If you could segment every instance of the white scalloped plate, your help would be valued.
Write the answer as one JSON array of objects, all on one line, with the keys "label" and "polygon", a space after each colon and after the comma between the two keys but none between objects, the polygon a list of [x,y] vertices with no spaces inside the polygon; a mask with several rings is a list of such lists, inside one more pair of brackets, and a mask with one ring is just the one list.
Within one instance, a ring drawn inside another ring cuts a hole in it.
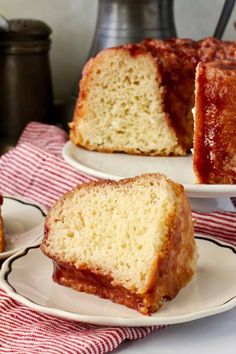
[{"label": "white scalloped plate", "polygon": [[52,261],[42,254],[38,245],[32,246],[5,261],[0,274],[0,285],[11,297],[34,310],[72,320],[102,325],[125,326],[143,326],[171,324],[185,322],[217,314],[233,308],[236,304],[236,251],[235,247],[213,239],[196,236],[199,255],[196,277],[171,301],[167,303],[156,313],[151,316],[145,316],[135,311],[96,296],[83,293],[57,284],[52,281],[52,274],[53,268]]},{"label": "white scalloped plate", "polygon": [[63,157],[67,162],[80,171],[95,177],[116,180],[123,178],[133,177],[145,173],[163,173],[168,177],[175,181],[184,185],[186,191],[189,197],[205,198],[230,197],[236,196],[236,184],[232,185],[216,185],[194,184],[194,176],[192,166],[192,155],[181,157],[165,157],[143,156],[131,155],[119,153],[115,153],[111,154],[85,150],[85,149],[75,146],[72,142],[68,141],[64,146],[63,151]]},{"label": "white scalloped plate", "polygon": [[44,207],[34,202],[28,200],[24,198],[16,196],[3,196],[3,204],[1,208],[1,212],[3,220],[4,230],[4,237],[5,243],[4,252],[0,252],[0,259],[4,259],[35,242],[43,236],[44,220],[47,211]]}]

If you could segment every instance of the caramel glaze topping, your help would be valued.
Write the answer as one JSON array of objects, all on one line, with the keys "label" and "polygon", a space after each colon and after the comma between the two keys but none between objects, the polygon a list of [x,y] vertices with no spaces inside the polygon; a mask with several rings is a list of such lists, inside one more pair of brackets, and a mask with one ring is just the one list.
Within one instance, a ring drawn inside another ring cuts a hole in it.
[{"label": "caramel glaze topping", "polygon": [[195,70],[199,61],[207,62],[219,59],[236,59],[236,42],[225,42],[212,38],[207,38],[200,41],[195,41],[188,39],[171,39],[166,41],[152,40],[145,40],[143,43],[151,53],[158,63],[161,71],[162,80],[166,90],[166,94],[164,97],[164,107],[165,111],[170,113],[171,123],[177,132],[181,144],[187,149],[192,146],[193,134],[193,123],[191,110],[194,105],[194,90]]},{"label": "caramel glaze topping", "polygon": [[193,93],[195,68],[197,64],[197,54],[192,40],[173,39],[168,41],[147,40],[143,42],[157,62],[162,78],[162,84],[165,88],[164,103],[164,108],[165,112],[168,112],[171,119],[171,124],[177,132],[180,144],[186,149],[190,149],[192,142],[193,123],[192,125],[192,119],[187,120],[189,113],[191,119],[191,109],[193,105]]},{"label": "caramel glaze topping", "polygon": [[83,269],[77,269],[74,265],[64,264],[60,262],[53,261],[54,266],[53,279],[56,282],[62,285],[68,286],[78,291],[86,292],[92,294],[97,295],[103,298],[109,299],[117,303],[122,304],[139,311],[144,314],[148,314],[152,312],[156,309],[152,308],[153,297],[154,295],[152,291],[144,296],[136,294],[119,285],[112,285],[113,279],[109,276],[96,273],[87,268]]},{"label": "caramel glaze topping", "polygon": [[236,183],[236,88],[236,61],[225,60],[220,62],[203,63],[199,63],[197,70],[196,83],[197,100],[195,105],[196,109],[196,122],[194,144],[194,169],[200,183],[224,183],[232,184]]},{"label": "caramel glaze topping", "polygon": [[180,143],[184,148],[188,149],[192,146],[193,134],[193,123],[191,110],[194,105],[194,84],[196,67],[199,61],[208,62],[213,60],[232,59],[236,59],[236,43],[228,41],[220,41],[210,37],[199,41],[195,41],[188,39],[180,39],[176,38],[164,41],[151,39],[147,39],[139,44],[127,44],[129,45],[120,46],[129,51],[131,56],[136,56],[143,53],[146,49],[151,54],[158,64],[158,68],[162,79],[162,84],[165,88],[164,101],[164,109],[169,115],[171,124],[177,132],[178,138]]}]

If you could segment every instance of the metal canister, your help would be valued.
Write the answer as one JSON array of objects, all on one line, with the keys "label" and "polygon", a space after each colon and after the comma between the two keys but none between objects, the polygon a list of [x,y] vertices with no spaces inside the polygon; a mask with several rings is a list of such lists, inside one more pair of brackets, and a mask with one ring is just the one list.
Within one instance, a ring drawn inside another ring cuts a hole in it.
[{"label": "metal canister", "polygon": [[99,0],[98,16],[95,34],[90,54],[91,57],[103,48],[111,47],[126,43],[133,43],[138,42],[146,38],[159,38],[164,39],[172,37],[176,37],[176,31],[174,19],[173,0]]},{"label": "metal canister", "polygon": [[42,21],[23,19],[17,19],[4,22],[0,22],[0,123],[0,149],[2,152],[10,146],[15,144],[21,133],[28,122],[33,121],[50,122],[52,118],[53,104],[53,94],[49,56],[51,28]]}]

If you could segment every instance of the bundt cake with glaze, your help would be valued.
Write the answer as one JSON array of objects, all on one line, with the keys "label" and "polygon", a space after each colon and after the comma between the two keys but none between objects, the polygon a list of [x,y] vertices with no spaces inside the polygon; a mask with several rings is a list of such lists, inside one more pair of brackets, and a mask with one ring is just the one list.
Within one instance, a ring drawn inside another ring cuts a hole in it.
[{"label": "bundt cake with glaze", "polygon": [[206,63],[200,62],[197,67],[196,74],[195,114],[194,145],[194,151],[193,166],[198,183],[213,184],[236,184],[236,61],[223,60]]},{"label": "bundt cake with glaze", "polygon": [[198,41],[186,39],[173,39],[164,41],[158,40],[145,40],[140,44],[127,45],[103,50],[85,66],[80,84],[80,92],[77,102],[72,123],[70,125],[70,138],[74,143],[87,149],[108,152],[120,151],[132,154],[157,155],[161,156],[176,155],[185,155],[192,146],[193,136],[193,121],[192,110],[194,103],[194,91],[195,69],[199,61],[208,62],[213,60],[236,59],[236,42],[222,41],[210,38]]},{"label": "bundt cake with glaze", "polygon": [[158,309],[166,299],[172,299],[192,278],[195,273],[196,265],[196,251],[190,207],[182,186],[173,182],[161,174],[146,174],[138,177],[117,181],[100,181],[92,182],[79,186],[63,196],[51,209],[46,218],[44,239],[41,246],[42,251],[54,261],[54,270],[53,279],[60,284],[71,287],[77,290],[97,295],[127,306],[144,314],[150,314]]}]

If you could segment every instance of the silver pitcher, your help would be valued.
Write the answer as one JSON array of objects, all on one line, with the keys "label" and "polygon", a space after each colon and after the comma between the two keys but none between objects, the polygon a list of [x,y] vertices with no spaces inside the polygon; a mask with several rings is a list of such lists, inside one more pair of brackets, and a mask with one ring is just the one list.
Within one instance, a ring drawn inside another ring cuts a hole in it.
[{"label": "silver pitcher", "polygon": [[173,4],[173,0],[122,0],[100,0],[99,4],[96,30],[90,54],[91,57],[103,48],[115,46],[126,43],[138,42],[145,38],[159,38],[164,39],[172,37],[176,37],[176,30],[174,21]]}]

